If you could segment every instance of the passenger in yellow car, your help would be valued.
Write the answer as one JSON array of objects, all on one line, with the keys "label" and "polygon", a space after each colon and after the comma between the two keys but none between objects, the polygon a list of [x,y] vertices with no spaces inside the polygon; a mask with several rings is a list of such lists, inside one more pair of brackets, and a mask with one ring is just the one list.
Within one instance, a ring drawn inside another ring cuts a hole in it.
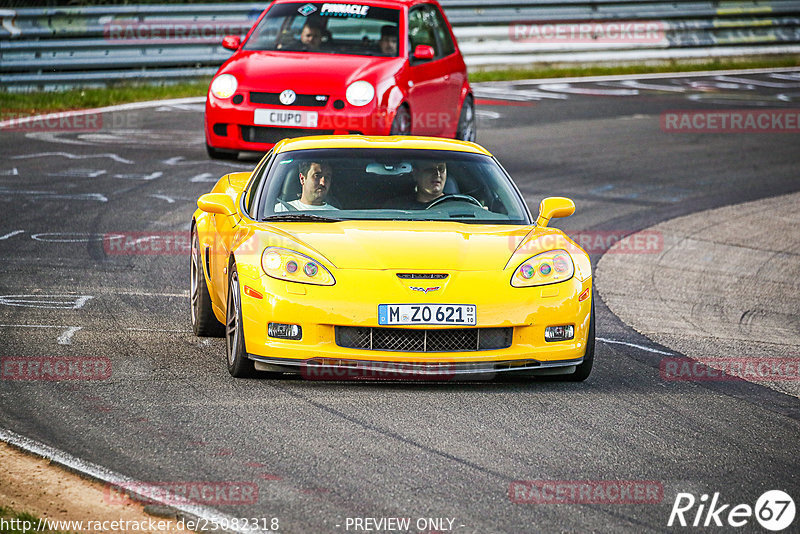
[{"label": "passenger in yellow car", "polygon": [[286,204],[299,211],[310,210],[334,210],[339,209],[325,202],[332,182],[332,169],[327,163],[309,161],[300,163],[299,179],[302,189],[301,198],[287,202],[279,202],[274,209],[274,213],[290,211]]}]

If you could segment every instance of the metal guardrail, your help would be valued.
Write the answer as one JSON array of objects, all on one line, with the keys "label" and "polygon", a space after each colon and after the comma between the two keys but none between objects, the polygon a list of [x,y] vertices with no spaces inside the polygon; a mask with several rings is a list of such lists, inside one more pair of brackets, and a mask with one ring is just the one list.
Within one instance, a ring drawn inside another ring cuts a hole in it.
[{"label": "metal guardrail", "polygon": [[[522,0],[441,0],[469,66],[484,68],[535,63],[603,62],[753,54],[800,53],[800,0]],[[263,9],[264,3],[230,3],[226,4],[134,5],[75,8],[0,9],[0,86],[15,90],[104,85],[112,81],[137,79],[164,80],[196,78],[212,74],[231,53],[221,47],[222,35],[246,33]]]}]

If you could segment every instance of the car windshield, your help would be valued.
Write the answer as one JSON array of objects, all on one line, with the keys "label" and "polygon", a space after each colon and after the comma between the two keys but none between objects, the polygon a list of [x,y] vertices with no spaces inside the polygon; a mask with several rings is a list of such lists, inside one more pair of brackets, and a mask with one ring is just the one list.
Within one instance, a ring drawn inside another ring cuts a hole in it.
[{"label": "car windshield", "polygon": [[260,220],[336,222],[342,220],[376,220],[447,221],[490,224],[530,224],[530,216],[522,198],[501,166],[490,156],[455,151],[396,149],[315,149],[287,152],[276,155],[269,168],[257,215]]},{"label": "car windshield", "polygon": [[319,3],[282,3],[273,5],[255,29],[244,46],[244,50],[263,51],[282,51],[398,57],[399,10],[359,4]]}]

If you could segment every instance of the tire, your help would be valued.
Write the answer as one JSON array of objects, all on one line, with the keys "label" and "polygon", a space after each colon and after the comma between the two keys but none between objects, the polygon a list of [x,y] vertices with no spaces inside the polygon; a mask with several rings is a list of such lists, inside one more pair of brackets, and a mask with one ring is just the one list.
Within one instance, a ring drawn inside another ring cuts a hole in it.
[{"label": "tire", "polygon": [[474,101],[471,95],[467,95],[462,106],[456,133],[456,138],[465,141],[475,142],[476,138],[476,121]]},{"label": "tire", "polygon": [[595,346],[595,322],[594,299],[594,295],[592,295],[592,303],[590,315],[590,324],[587,339],[587,346],[583,361],[576,369],[573,374],[565,375],[558,377],[565,381],[578,382],[586,380],[590,374],[593,366]]},{"label": "tire", "polygon": [[224,333],[224,325],[220,323],[214,314],[210,296],[204,272],[202,256],[200,252],[199,239],[196,231],[193,227],[192,234],[192,242],[190,266],[190,308],[193,331],[196,336],[213,337],[222,337]]},{"label": "tire", "polygon": [[217,149],[213,147],[206,143],[206,150],[209,157],[213,159],[226,160],[234,160],[238,159],[239,151],[233,151]]},{"label": "tire", "polygon": [[247,356],[242,322],[240,284],[235,264],[232,264],[229,273],[228,296],[226,310],[225,338],[226,342],[226,360],[229,373],[236,378],[245,378],[252,377],[256,374],[253,362]]},{"label": "tire", "polygon": [[390,135],[411,135],[411,115],[407,106],[403,105],[398,108],[398,109],[393,120],[390,132]]}]

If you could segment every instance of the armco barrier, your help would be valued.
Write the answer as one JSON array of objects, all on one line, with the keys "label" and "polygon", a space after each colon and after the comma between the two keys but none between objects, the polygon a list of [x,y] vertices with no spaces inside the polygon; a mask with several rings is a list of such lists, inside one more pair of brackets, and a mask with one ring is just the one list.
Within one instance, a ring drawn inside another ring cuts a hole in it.
[{"label": "armco barrier", "polygon": [[[605,62],[763,54],[800,54],[800,0],[673,1],[611,0],[441,0],[470,68],[487,68],[528,64],[583,62]],[[100,85],[119,80],[168,80],[196,78],[209,75],[231,54],[220,46],[223,35],[246,33],[266,4],[262,3],[229,3],[225,4],[129,5],[76,8],[0,9],[0,86],[11,90],[40,89]]]}]

